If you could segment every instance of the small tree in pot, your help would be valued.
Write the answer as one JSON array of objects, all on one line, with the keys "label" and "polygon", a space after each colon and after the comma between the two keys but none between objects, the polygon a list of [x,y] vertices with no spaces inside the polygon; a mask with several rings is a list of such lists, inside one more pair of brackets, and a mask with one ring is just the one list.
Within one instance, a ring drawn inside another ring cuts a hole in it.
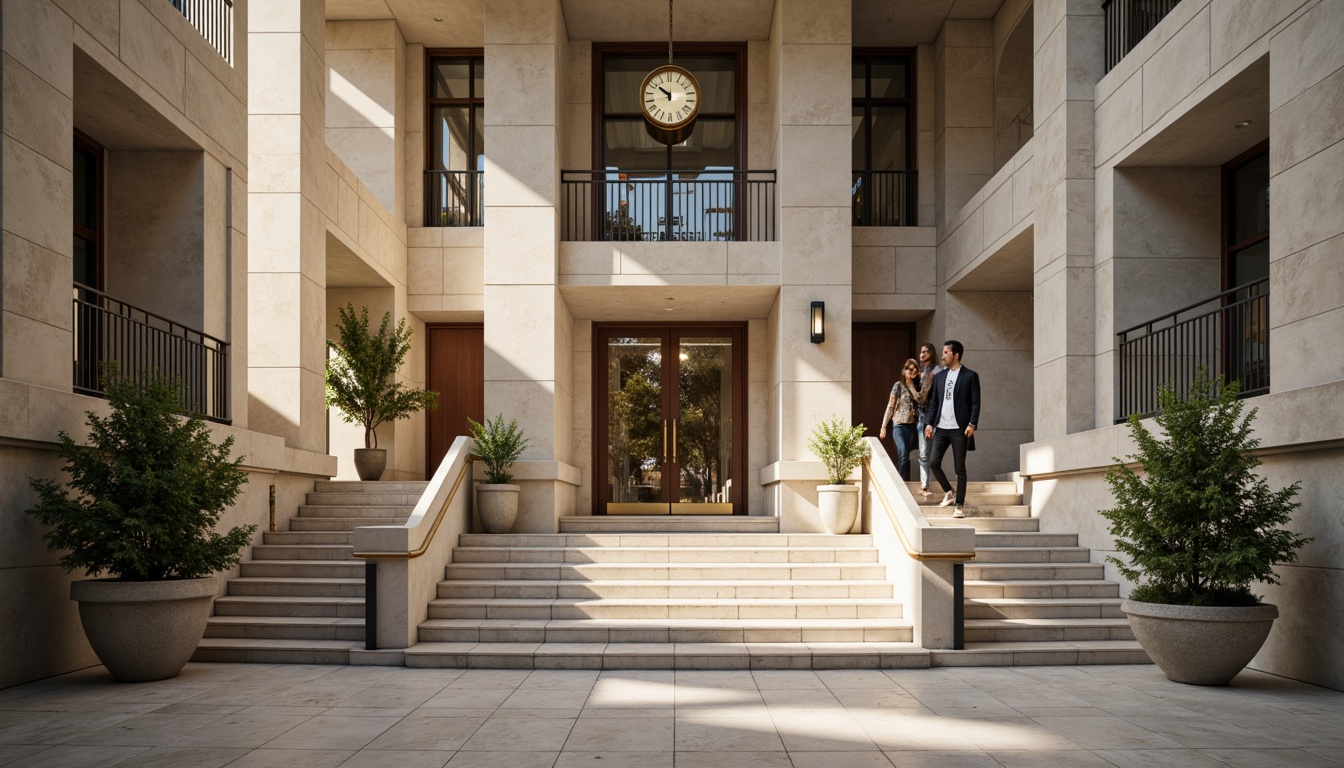
[{"label": "small tree in pot", "polygon": [[480,517],[486,532],[493,534],[508,533],[516,520],[520,488],[512,483],[511,468],[526,448],[528,441],[514,419],[505,425],[501,413],[493,421],[487,419],[484,425],[468,419],[476,446],[472,456],[486,464],[486,482],[477,485]]},{"label": "small tree in pot", "polygon": [[1252,582],[1279,584],[1272,566],[1295,561],[1297,549],[1311,541],[1281,527],[1289,522],[1299,483],[1274,491],[1253,471],[1260,463],[1251,453],[1260,443],[1250,435],[1255,408],[1243,417],[1238,385],[1211,380],[1202,368],[1183,399],[1170,386],[1161,387],[1155,423],[1167,433],[1165,442],[1154,436],[1134,414],[1127,421],[1139,451],[1131,457],[1142,468],[1142,475],[1120,462],[1107,475],[1118,506],[1100,513],[1110,520],[1117,550],[1128,559],[1109,557],[1124,577],[1139,583],[1122,606],[1141,645],[1172,680],[1203,685],[1225,685],[1255,656],[1267,637],[1278,608],[1262,602],[1251,590]]},{"label": "small tree in pot", "polygon": [[129,682],[163,679],[178,675],[203,636],[217,588],[213,573],[234,567],[257,526],[239,526],[223,534],[214,530],[224,510],[234,503],[246,478],[240,458],[229,461],[233,438],[212,444],[209,428],[196,414],[182,420],[178,385],[157,375],[138,385],[109,370],[105,376],[105,389],[112,411],[106,419],[87,412],[90,435],[82,447],[63,431],[58,434],[59,454],[76,496],[72,498],[60,484],[48,479],[29,480],[41,501],[27,512],[51,529],[43,537],[50,549],[66,551],[59,562],[69,573],[78,570],[111,578],[72,582],[71,598],[79,602],[81,620],[92,648],[116,679]]},{"label": "small tree in pot", "polygon": [[863,424],[851,427],[841,417],[833,415],[829,421],[824,421],[815,428],[806,446],[826,465],[829,484],[818,486],[818,505],[822,522],[827,531],[833,534],[846,534],[851,530],[858,514],[858,487],[847,483],[848,476],[872,453],[863,438],[865,428]]},{"label": "small tree in pot", "polygon": [[364,428],[365,448],[355,450],[355,466],[361,481],[379,480],[386,466],[386,450],[378,448],[376,429],[382,423],[406,418],[422,409],[437,407],[435,392],[410,388],[394,379],[410,348],[411,330],[404,319],[391,328],[391,312],[385,313],[377,333],[370,333],[367,307],[362,307],[357,315],[350,304],[339,309],[338,341],[328,340],[328,348],[333,354],[329,356],[326,375],[326,401],[328,406],[339,408],[344,422],[361,424]]}]

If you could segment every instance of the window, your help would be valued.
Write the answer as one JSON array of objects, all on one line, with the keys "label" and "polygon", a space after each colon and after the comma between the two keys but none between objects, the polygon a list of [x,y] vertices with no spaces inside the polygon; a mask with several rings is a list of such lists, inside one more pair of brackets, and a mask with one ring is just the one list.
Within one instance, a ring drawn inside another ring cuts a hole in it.
[{"label": "window", "polygon": [[914,102],[914,68],[912,55],[908,52],[859,51],[853,58],[852,81],[852,114],[853,224],[861,226],[906,226],[915,224],[915,174],[913,170],[914,144],[912,137]]},{"label": "window", "polygon": [[103,148],[78,130],[74,132],[74,201],[72,214],[73,226],[73,282],[98,290],[103,287],[102,217]]},{"label": "window", "polygon": [[426,226],[479,226],[481,222],[485,145],[483,112],[485,91],[483,55],[478,51],[430,51],[427,60],[426,94],[427,146],[425,193]]},{"label": "window", "polygon": [[1224,166],[1223,175],[1225,208],[1224,213],[1224,290],[1239,287],[1267,279],[1269,275],[1269,162],[1267,142],[1261,144]]}]

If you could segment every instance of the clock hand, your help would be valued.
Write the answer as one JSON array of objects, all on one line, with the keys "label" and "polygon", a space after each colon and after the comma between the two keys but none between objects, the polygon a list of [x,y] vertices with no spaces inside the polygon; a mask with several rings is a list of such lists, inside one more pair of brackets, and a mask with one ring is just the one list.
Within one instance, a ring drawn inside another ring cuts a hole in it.
[{"label": "clock hand", "polygon": [[661,86],[658,86],[658,90],[662,91],[666,95],[669,100],[672,100],[673,96],[669,91]]}]

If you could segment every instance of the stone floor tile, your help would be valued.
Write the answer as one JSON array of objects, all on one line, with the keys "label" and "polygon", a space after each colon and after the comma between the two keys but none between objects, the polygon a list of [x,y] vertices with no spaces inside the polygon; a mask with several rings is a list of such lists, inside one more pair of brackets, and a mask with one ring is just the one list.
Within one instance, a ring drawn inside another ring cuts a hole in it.
[{"label": "stone floor tile", "polygon": [[1181,745],[1169,739],[1117,717],[1108,716],[1104,717],[1034,717],[1034,721],[1062,735],[1085,749],[1164,749],[1177,748]]},{"label": "stone floor tile", "polygon": [[349,750],[308,750],[286,749],[257,749],[248,753],[234,762],[229,764],[227,768],[336,768],[356,753]]},{"label": "stone floor tile", "polygon": [[308,720],[308,716],[301,715],[293,716],[256,715],[235,714],[222,717],[205,727],[191,731],[165,743],[166,747],[180,748],[199,747],[226,748],[256,748]]},{"label": "stone floor tile", "polygon": [[567,719],[572,720],[578,718],[582,714],[583,710],[577,707],[557,708],[551,707],[547,708],[533,709],[522,707],[497,710],[489,714],[496,714],[516,718],[551,719]]},{"label": "stone floor tile", "polygon": [[1240,717],[1217,717],[1222,721],[1242,729],[1260,732],[1298,747],[1314,746],[1344,748],[1344,715],[1334,718],[1280,714],[1273,714],[1254,718]]},{"label": "stone floor tile", "polygon": [[104,768],[129,759],[145,751],[146,747],[128,746],[112,747],[91,745],[89,746],[55,746],[19,759],[7,765],[6,768]]},{"label": "stone floor tile", "polygon": [[783,751],[785,747],[770,718],[707,718],[703,719],[685,718],[677,720],[675,732],[675,747],[679,761],[682,752],[760,752]]},{"label": "stone floor tile", "polygon": [[[486,718],[468,718],[424,716],[417,713],[398,722],[366,745],[363,750],[450,751],[460,749],[485,722]],[[435,714],[446,710],[426,710]]]},{"label": "stone floor tile", "polygon": [[677,713],[670,707],[590,707],[583,710],[579,715],[579,719],[596,718],[621,718],[625,719],[648,718],[671,718]]},{"label": "stone floor tile", "polygon": [[608,678],[604,677],[598,680],[588,698],[584,708],[599,708],[637,706],[642,708],[665,707],[672,708],[675,704],[674,684],[670,678],[665,682],[655,680]]},{"label": "stone floor tile", "polygon": [[239,705],[216,705],[203,703],[185,702],[178,702],[157,707],[149,712],[155,714],[202,714],[231,715],[246,707]]},{"label": "stone floor tile", "polygon": [[1181,748],[1160,750],[1096,750],[1094,753],[1118,768],[1225,768],[1226,764],[1191,749]]},{"label": "stone floor tile", "polygon": [[457,688],[449,687],[422,704],[420,708],[472,709],[493,711],[505,702],[514,692],[514,688],[487,689],[481,688]]},{"label": "stone floor tile", "polygon": [[914,709],[923,708],[924,704],[907,691],[894,688],[832,688],[831,693],[840,704],[847,709],[854,708],[868,709],[874,707],[885,709]]},{"label": "stone floor tile", "polygon": [[975,750],[943,751],[889,751],[884,752],[895,768],[1002,768],[999,763],[983,751]]},{"label": "stone floor tile", "polygon": [[22,758],[50,748],[44,745],[0,745],[0,766],[7,765]]},{"label": "stone floor tile", "polygon": [[339,768],[442,768],[454,754],[450,751],[400,751],[386,750],[378,751],[365,749],[359,752],[342,764]]},{"label": "stone floor tile", "polygon": [[893,768],[890,761],[881,751],[862,751],[838,753],[827,751],[814,752],[808,751],[797,751],[791,749],[788,753],[794,768]]},{"label": "stone floor tile", "polygon": [[357,690],[341,686],[331,686],[325,685],[315,686],[303,685],[269,697],[265,700],[266,704],[273,706],[319,706],[328,708],[338,706],[359,692]]},{"label": "stone floor tile", "polygon": [[327,713],[331,708],[325,707],[309,707],[305,706],[295,707],[284,707],[260,704],[244,707],[235,714],[246,716],[281,717],[310,717]]},{"label": "stone floor tile", "polygon": [[339,706],[325,710],[321,714],[328,716],[359,717],[406,717],[416,709],[408,707],[359,707]]},{"label": "stone floor tile", "polygon": [[109,713],[89,712],[53,712],[39,711],[28,713],[15,713],[15,719],[0,728],[0,744],[61,744],[83,735],[138,716],[138,713],[116,712]]},{"label": "stone floor tile", "polygon": [[698,689],[722,690],[727,689],[737,689],[757,691],[758,687],[756,680],[750,671],[742,670],[725,670],[715,671],[693,670],[677,670],[675,674],[675,683],[679,689],[683,686],[687,686]]},{"label": "stone floor tile", "polygon": [[322,749],[355,751],[365,746],[398,722],[402,718],[388,717],[340,717],[322,715],[311,718],[263,745],[271,749],[312,750]]},{"label": "stone floor tile", "polygon": [[463,746],[464,751],[493,751],[508,750],[534,752],[557,752],[561,750],[576,721],[565,719],[540,720],[494,716],[482,725]]},{"label": "stone floor tile", "polygon": [[1298,749],[1202,749],[1198,752],[1235,768],[1320,768],[1339,765],[1335,761]]},{"label": "stone floor tile", "polygon": [[871,718],[861,717],[855,719],[868,735],[884,752],[901,751],[983,752],[969,738],[941,718],[934,716],[900,715],[889,715],[882,717]]},{"label": "stone floor tile", "polygon": [[544,689],[551,689],[568,690],[582,688],[590,690],[598,678],[599,672],[595,670],[534,670],[518,687],[523,690]]},{"label": "stone floor tile", "polygon": [[220,768],[247,754],[249,750],[244,748],[189,748],[157,747],[130,757],[117,764],[118,768]]},{"label": "stone floor tile", "polygon": [[464,750],[456,753],[445,768],[553,768],[559,756],[559,752],[531,752],[519,751],[485,752]]},{"label": "stone floor tile", "polygon": [[1197,748],[1282,748],[1293,746],[1277,738],[1257,731],[1249,731],[1209,716],[1164,717],[1152,716],[1130,716],[1125,719],[1132,723],[1162,736],[1182,746]]},{"label": "stone floor tile", "polygon": [[877,745],[858,722],[846,714],[815,714],[781,715],[773,713],[775,727],[791,755],[796,751],[811,752],[879,751]]},{"label": "stone floor tile", "polygon": [[1344,764],[1344,748],[1331,748],[1307,747],[1302,750],[1327,759],[1340,764]]},{"label": "stone floor tile", "polygon": [[1048,752],[1034,751],[991,751],[989,755],[1005,768],[1114,768],[1109,762],[1089,750]]},{"label": "stone floor tile", "polygon": [[687,684],[678,682],[675,693],[675,704],[678,709],[689,707],[724,706],[740,705],[765,706],[765,701],[760,691],[755,688],[717,688]]},{"label": "stone floor tile", "polygon": [[770,689],[778,689],[801,690],[807,689],[818,690],[828,690],[826,685],[821,679],[816,672],[808,670],[754,670],[750,673],[755,678],[758,688],[763,691]]},{"label": "stone floor tile", "polygon": [[572,709],[581,709],[589,698],[590,688],[586,686],[575,688],[518,688],[499,707],[506,714],[509,710],[522,708],[537,709],[555,708]]},{"label": "stone floor tile", "polygon": [[1030,751],[1079,750],[1078,745],[1064,736],[1025,717],[1016,718],[947,720],[950,725],[985,752],[1025,750]]},{"label": "stone floor tile", "polygon": [[617,751],[607,752],[570,751],[566,750],[560,754],[554,768],[673,768],[673,752],[621,752]]},{"label": "stone floor tile", "polygon": [[467,671],[447,686],[444,692],[448,689],[485,689],[489,690],[510,689],[515,689],[525,681],[534,671],[527,670],[472,669]]},{"label": "stone floor tile", "polygon": [[585,718],[575,723],[564,745],[563,752],[573,751],[605,753],[610,752],[672,752],[674,722],[671,718],[642,720],[633,728],[630,719],[619,719]]},{"label": "stone floor tile", "polygon": [[804,710],[827,709],[838,711],[843,711],[843,707],[830,690],[826,689],[786,689],[768,688],[761,691],[762,698],[771,710]]},{"label": "stone floor tile", "polygon": [[792,764],[786,751],[701,752],[691,752],[679,751],[675,757],[676,768],[792,768]]},{"label": "stone floor tile", "polygon": [[435,683],[431,685],[405,685],[391,686],[379,685],[365,690],[341,702],[339,707],[364,708],[407,708],[414,709],[432,698],[447,687],[448,683],[440,684]]}]

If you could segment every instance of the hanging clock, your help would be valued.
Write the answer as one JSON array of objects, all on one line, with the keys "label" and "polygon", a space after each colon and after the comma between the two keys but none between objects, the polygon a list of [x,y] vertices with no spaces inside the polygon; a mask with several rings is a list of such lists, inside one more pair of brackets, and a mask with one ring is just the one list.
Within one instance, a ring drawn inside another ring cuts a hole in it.
[{"label": "hanging clock", "polygon": [[700,91],[695,77],[686,69],[669,63],[657,67],[644,78],[640,94],[642,109],[647,131],[655,140],[667,145],[682,143],[691,133],[700,108]]}]

